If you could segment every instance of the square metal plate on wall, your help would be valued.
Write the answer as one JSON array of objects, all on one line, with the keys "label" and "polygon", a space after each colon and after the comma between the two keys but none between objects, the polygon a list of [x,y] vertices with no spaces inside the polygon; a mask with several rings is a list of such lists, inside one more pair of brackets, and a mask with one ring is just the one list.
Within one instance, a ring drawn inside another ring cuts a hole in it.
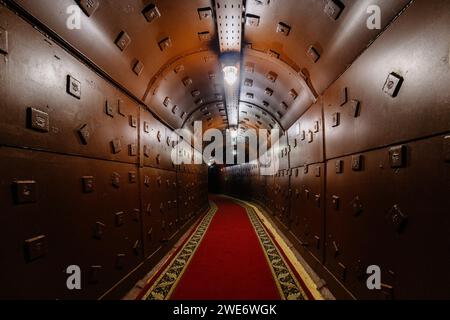
[{"label": "square metal plate on wall", "polygon": [[77,2],[84,13],[89,17],[93,15],[95,13],[99,6],[100,5],[99,0],[78,0]]},{"label": "square metal plate on wall", "polygon": [[82,98],[81,97],[81,85],[80,81],[79,81],[72,76],[68,74],[67,79],[67,93],[78,99]]},{"label": "square metal plate on wall", "polygon": [[3,54],[8,54],[8,33],[6,29],[0,28],[0,53]]},{"label": "square metal plate on wall", "polygon": [[28,108],[27,112],[28,122],[28,127],[36,131],[45,132],[49,132],[50,125],[49,122],[50,121],[48,113],[42,111],[35,108]]}]

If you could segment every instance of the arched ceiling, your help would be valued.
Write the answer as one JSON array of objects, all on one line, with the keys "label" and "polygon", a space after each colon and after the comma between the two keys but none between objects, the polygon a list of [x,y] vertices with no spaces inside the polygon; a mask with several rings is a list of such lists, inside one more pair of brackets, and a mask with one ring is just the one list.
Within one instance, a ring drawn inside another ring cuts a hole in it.
[{"label": "arched ceiling", "polygon": [[[173,130],[184,126],[191,129],[193,121],[202,120],[204,129],[211,128],[225,129],[236,122],[242,129],[279,127],[286,130],[315,102],[317,98],[355,59],[410,0],[340,0],[173,0],[38,0],[15,0],[16,4],[24,8],[80,53],[136,99],[146,106]],[[223,54],[235,52],[239,58],[240,79],[235,91],[229,94],[223,80]],[[365,24],[369,16],[366,9],[370,5],[378,5],[381,10],[381,29],[369,30]],[[84,12],[81,16],[81,30],[71,30],[66,26],[70,16],[69,7],[77,4]]]}]

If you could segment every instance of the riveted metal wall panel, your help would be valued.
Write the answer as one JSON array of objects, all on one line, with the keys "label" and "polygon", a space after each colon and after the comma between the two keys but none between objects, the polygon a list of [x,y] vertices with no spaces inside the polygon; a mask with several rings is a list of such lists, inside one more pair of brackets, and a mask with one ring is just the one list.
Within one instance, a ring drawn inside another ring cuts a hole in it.
[{"label": "riveted metal wall panel", "polygon": [[[63,0],[56,2],[44,0],[39,1],[17,0],[16,2],[91,60],[108,74],[138,97],[142,99],[146,94],[150,79],[158,74],[162,66],[186,53],[208,48],[211,41],[204,42],[199,40],[198,33],[208,31],[211,35],[211,39],[215,38],[215,28],[212,16],[202,19],[199,15],[198,9],[207,7],[204,1],[198,0],[188,2],[180,0],[156,3],[157,14],[152,15],[148,14],[151,4],[135,0],[124,2],[110,2],[100,1],[95,11],[90,16],[81,11],[81,30],[72,30],[67,27],[68,16],[67,9],[76,4],[71,0]],[[119,48],[118,41],[119,35],[125,33],[129,41],[126,46]],[[139,61],[144,67],[141,72],[136,72],[135,66]],[[174,126],[178,125],[176,116],[167,118]],[[189,21],[190,23],[177,23],[177,21]],[[92,43],[98,44],[93,47]]]},{"label": "riveted metal wall panel", "polygon": [[[314,103],[314,96],[303,78],[296,69],[284,62],[259,51],[246,48],[244,52],[244,59],[242,63],[244,66],[244,75],[242,81],[240,100],[245,103],[255,104],[270,112],[272,117],[278,120],[284,128],[288,128],[301,114],[305,112],[310,105]],[[247,116],[240,113],[240,121]]]},{"label": "riveted metal wall panel", "polygon": [[188,174],[183,172],[177,172],[178,180],[178,196],[179,214],[179,218],[182,223],[185,223],[189,218],[193,216],[194,212],[193,208],[193,204],[190,197],[191,191],[191,187]]},{"label": "riveted metal wall panel", "polygon": [[171,148],[171,141],[170,144],[170,149],[167,143],[171,136],[167,134],[168,129],[151,115],[149,112],[143,111],[141,114],[141,153],[144,166],[146,166],[163,169],[174,169],[170,156]]},{"label": "riveted metal wall panel", "polygon": [[[0,10],[1,29],[7,25],[9,38],[8,52],[0,61],[0,93],[3,98],[0,102],[4,114],[0,123],[1,211],[5,213],[0,219],[9,229],[2,234],[0,249],[4,258],[1,296],[5,298],[92,299],[113,295],[117,298],[132,286],[137,273],[142,272],[141,262],[146,261],[145,268],[154,266],[154,258],[167,252],[176,239],[178,227],[177,175],[170,159],[170,147],[166,139],[168,129],[142,107],[39,32],[1,5]],[[196,195],[192,216],[208,206],[206,171],[197,168],[199,184],[191,186]],[[67,290],[65,269],[71,265],[81,266],[83,290]],[[163,241],[168,239],[170,243],[152,257]]]},{"label": "riveted metal wall panel", "polygon": [[276,153],[276,151],[274,151],[274,156],[278,158],[278,170],[287,170],[289,167],[289,157],[291,150],[288,143],[288,135],[284,134],[280,139],[278,143],[279,143],[278,149]]},{"label": "riveted metal wall panel", "polygon": [[324,153],[323,152],[323,121],[321,103],[319,102],[311,107],[307,112],[300,117],[288,131],[289,139],[289,144],[291,148],[290,162],[292,168],[309,164],[323,162]]},{"label": "riveted metal wall panel", "polygon": [[[137,119],[139,107],[117,90],[28,24],[5,9],[0,12],[1,18],[7,22],[10,36],[9,54],[7,59],[1,59],[0,80],[2,95],[0,106],[3,111],[0,129],[0,144],[33,148],[49,151],[74,154],[117,161],[135,163],[138,158],[129,151],[130,146],[137,146],[137,128],[130,125],[130,119]],[[36,119],[31,112],[40,112]]]},{"label": "riveted metal wall panel", "polygon": [[[43,298],[48,299],[97,298],[108,290],[117,282],[135,268],[142,258],[140,224],[139,220],[140,208],[138,193],[138,185],[128,181],[129,173],[137,170],[134,165],[87,159],[11,148],[0,147],[1,174],[0,193],[2,207],[1,224],[8,227],[1,232],[2,271],[0,295],[4,298]],[[65,271],[70,265],[78,265],[82,272],[82,290],[68,290],[66,286],[67,275]],[[44,236],[46,242],[34,249],[33,258],[24,254],[27,240]],[[31,193],[35,194],[31,202],[20,201],[22,195]],[[119,177],[118,185],[113,186],[113,180],[115,176]],[[21,183],[25,188],[14,188]],[[35,186],[32,190],[29,185],[32,181]]]},{"label": "riveted metal wall panel", "polygon": [[[165,119],[169,119],[171,125],[175,128],[180,128],[186,121],[189,125],[193,120],[187,118],[197,110],[199,111],[209,104],[220,103],[224,103],[223,89],[222,88],[223,82],[219,69],[220,64],[216,53],[211,50],[204,49],[190,54],[186,54],[171,60],[169,64],[164,65],[162,70],[151,81],[145,101],[159,115]],[[212,117],[219,117],[219,113],[214,113],[215,108],[210,108],[210,114],[202,112],[198,115],[204,119]]]},{"label": "riveted metal wall panel", "polygon": [[[360,298],[381,299],[442,298],[447,297],[450,278],[446,275],[450,262],[442,253],[446,251],[449,245],[448,239],[444,236],[450,225],[448,214],[449,200],[445,195],[450,189],[450,168],[444,154],[445,136],[439,136],[434,138],[405,144],[406,149],[404,167],[393,167],[390,157],[393,153],[391,148],[381,149],[363,154],[364,163],[361,171],[352,171],[352,156],[340,158],[344,162],[342,173],[336,173],[334,159],[327,163],[327,246],[326,265],[344,285]],[[370,265],[376,265],[381,267],[383,290],[368,290],[366,286],[366,268]],[[336,207],[335,199],[339,199]]]},{"label": "riveted metal wall panel", "polygon": [[[247,24],[245,30],[246,41],[255,49],[269,54],[273,51],[277,52],[278,58],[291,64],[303,72],[317,92],[321,94],[383,30],[409,1],[405,0],[397,1],[380,0],[374,1],[363,0],[357,1],[312,1],[285,0],[281,3],[270,1],[265,4],[260,1],[249,1],[247,8]],[[370,16],[368,12],[374,4],[380,12],[380,28],[368,29],[367,20]],[[258,25],[250,25],[248,15],[260,17]],[[289,33],[280,32],[280,24],[288,25]],[[315,56],[310,56],[311,47],[314,48]],[[328,9],[334,4],[336,8]]]},{"label": "riveted metal wall panel", "polygon": [[[450,1],[414,1],[411,5],[356,61],[324,94],[324,101],[327,157],[332,158],[374,148],[446,132],[450,127],[450,111],[448,104],[450,93],[447,89],[450,78],[448,58],[448,33],[450,17]],[[337,112],[341,118],[335,124]],[[344,93],[347,87],[347,100]]]},{"label": "riveted metal wall panel", "polygon": [[163,218],[163,214],[160,210],[161,201],[164,196],[161,192],[159,182],[160,174],[160,170],[152,168],[145,167],[140,170],[141,178],[140,176],[142,199],[142,222],[144,243],[145,253],[145,257],[149,257],[161,248],[163,236],[162,224]]},{"label": "riveted metal wall panel", "polygon": [[287,226],[289,226],[290,222],[290,205],[289,201],[290,195],[290,169],[280,170],[274,178],[274,187],[273,192],[274,202],[274,206],[276,218],[281,222]]},{"label": "riveted metal wall panel", "polygon": [[291,205],[291,231],[296,237],[300,245],[307,249],[317,260],[323,261],[324,247],[325,208],[325,168],[324,164],[314,164],[314,165],[292,168],[291,185],[291,195],[290,199]]}]

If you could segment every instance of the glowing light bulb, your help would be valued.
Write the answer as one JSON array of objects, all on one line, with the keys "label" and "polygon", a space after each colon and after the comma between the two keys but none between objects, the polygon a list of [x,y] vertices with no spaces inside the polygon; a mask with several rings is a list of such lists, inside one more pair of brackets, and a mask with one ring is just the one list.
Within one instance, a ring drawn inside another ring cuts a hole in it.
[{"label": "glowing light bulb", "polygon": [[227,84],[230,85],[230,86],[235,84],[238,78],[238,71],[236,67],[234,66],[228,66],[223,69],[224,75],[224,79]]}]

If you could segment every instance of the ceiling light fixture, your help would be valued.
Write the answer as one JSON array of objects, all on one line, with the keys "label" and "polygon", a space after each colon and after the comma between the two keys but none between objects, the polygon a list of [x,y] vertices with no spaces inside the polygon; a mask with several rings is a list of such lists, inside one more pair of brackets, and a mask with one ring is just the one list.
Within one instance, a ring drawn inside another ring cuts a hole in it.
[{"label": "ceiling light fixture", "polygon": [[223,68],[224,75],[224,79],[226,83],[230,86],[234,85],[236,82],[238,78],[238,69],[234,66],[227,66]]}]

